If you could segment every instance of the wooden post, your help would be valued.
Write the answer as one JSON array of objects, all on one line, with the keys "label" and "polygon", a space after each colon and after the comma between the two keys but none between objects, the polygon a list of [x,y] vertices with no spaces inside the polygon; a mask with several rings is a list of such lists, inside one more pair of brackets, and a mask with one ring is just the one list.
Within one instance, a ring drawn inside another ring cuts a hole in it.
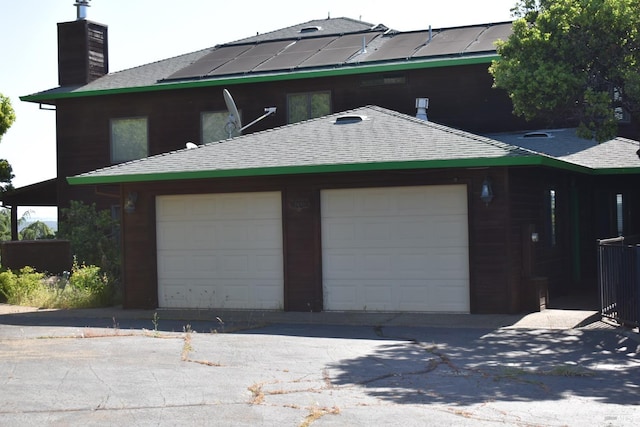
[{"label": "wooden post", "polygon": [[18,206],[13,205],[15,206],[10,207],[11,217],[11,240],[15,241],[19,240],[18,235],[18,217],[17,212]]}]

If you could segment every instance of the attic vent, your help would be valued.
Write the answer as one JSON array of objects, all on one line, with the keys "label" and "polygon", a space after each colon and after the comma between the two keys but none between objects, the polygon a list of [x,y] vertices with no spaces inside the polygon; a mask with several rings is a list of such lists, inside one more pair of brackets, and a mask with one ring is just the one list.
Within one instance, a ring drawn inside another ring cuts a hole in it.
[{"label": "attic vent", "polygon": [[553,137],[550,133],[546,132],[530,132],[523,135],[523,138],[529,139],[530,138],[551,138]]},{"label": "attic vent", "polygon": [[349,124],[363,122],[361,121],[367,120],[367,116],[357,115],[343,115],[345,116],[341,116],[337,117],[334,123],[337,124]]},{"label": "attic vent", "polygon": [[307,33],[311,33],[319,31],[323,28],[319,26],[310,26],[308,27],[304,27],[299,30],[299,33],[303,34]]}]

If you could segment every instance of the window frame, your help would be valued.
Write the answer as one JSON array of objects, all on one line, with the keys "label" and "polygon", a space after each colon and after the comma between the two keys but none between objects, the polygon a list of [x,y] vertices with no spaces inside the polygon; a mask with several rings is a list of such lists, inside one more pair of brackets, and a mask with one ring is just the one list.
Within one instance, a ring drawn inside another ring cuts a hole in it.
[{"label": "window frame", "polygon": [[[128,117],[123,117],[111,118],[109,123],[110,155],[110,161],[112,165],[123,163],[148,157],[150,152],[149,147],[150,147],[149,140],[149,121],[148,116],[130,116]],[[117,159],[115,155],[116,153],[116,147],[114,139],[114,125],[118,122],[127,120],[144,120],[145,128],[145,153],[142,157],[122,159]]]},{"label": "window frame", "polygon": [[[287,124],[291,124],[323,116],[324,114],[317,116],[312,116],[312,99],[313,95],[324,94],[328,95],[328,110],[327,114],[331,114],[333,110],[332,103],[332,90],[319,90],[317,91],[295,92],[287,93]],[[300,96],[302,95],[306,96],[306,118],[296,121],[291,121],[291,98],[295,96]]]}]

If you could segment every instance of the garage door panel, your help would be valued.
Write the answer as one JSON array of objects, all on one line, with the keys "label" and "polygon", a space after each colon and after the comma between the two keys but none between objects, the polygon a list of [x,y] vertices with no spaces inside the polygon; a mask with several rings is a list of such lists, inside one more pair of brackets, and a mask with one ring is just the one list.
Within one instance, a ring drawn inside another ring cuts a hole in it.
[{"label": "garage door panel", "polygon": [[[325,267],[324,277],[328,279],[368,279],[375,280],[380,278],[401,279],[419,279],[427,277],[437,279],[457,278],[465,280],[468,276],[468,260],[465,248],[448,248],[444,250],[436,248],[427,248],[411,250],[392,248],[383,252],[378,248],[379,253],[368,253],[357,249],[334,251],[322,259]],[[438,265],[437,269],[433,269],[433,264]],[[431,263],[426,263],[424,259],[429,259]]]},{"label": "garage door panel", "polygon": [[326,190],[322,192],[322,232],[324,297],[326,310],[368,310],[391,311],[432,311],[469,312],[469,289],[467,191],[464,185],[388,188]]},{"label": "garage door panel", "polygon": [[281,202],[280,192],[248,193],[161,196],[156,199],[157,223],[158,281],[159,302],[161,307],[259,309],[282,309],[284,296]]},{"label": "garage door panel", "polygon": [[405,281],[400,287],[395,280],[337,280],[324,282],[325,303],[333,310],[399,311],[398,306],[404,311],[429,312],[463,312],[468,310],[468,286],[465,280],[451,280],[441,281],[423,280]]},{"label": "garage door panel", "polygon": [[356,217],[323,220],[323,227],[327,229],[324,248],[354,247],[369,248],[378,245],[396,245],[404,247],[414,247],[419,248],[427,246],[442,247],[461,245],[465,246],[467,231],[466,227],[460,227],[461,223],[466,222],[466,215],[458,215],[443,217],[395,217],[394,222],[391,224],[383,219],[360,218]]},{"label": "garage door panel", "polygon": [[[379,188],[336,190],[329,190],[332,194],[325,191],[323,198],[323,217],[330,218],[359,217],[359,218],[392,216],[399,215],[403,216],[410,215],[424,216],[460,214],[462,210],[466,211],[466,193],[464,199],[459,198],[459,194],[451,193],[451,187],[457,186],[431,186],[427,193],[420,194],[415,189],[424,187],[397,187],[392,190],[394,194],[390,196],[390,188]],[[358,194],[354,194],[357,190]]]}]

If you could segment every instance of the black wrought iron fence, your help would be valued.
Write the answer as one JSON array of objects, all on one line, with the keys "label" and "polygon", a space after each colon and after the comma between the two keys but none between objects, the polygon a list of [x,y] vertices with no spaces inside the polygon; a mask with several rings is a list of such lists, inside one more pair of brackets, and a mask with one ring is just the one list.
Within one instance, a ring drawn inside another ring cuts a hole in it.
[{"label": "black wrought iron fence", "polygon": [[600,293],[600,304],[602,316],[610,318],[621,324],[632,326],[640,326],[640,240],[636,236],[631,238],[622,237],[598,241],[598,281]]}]

